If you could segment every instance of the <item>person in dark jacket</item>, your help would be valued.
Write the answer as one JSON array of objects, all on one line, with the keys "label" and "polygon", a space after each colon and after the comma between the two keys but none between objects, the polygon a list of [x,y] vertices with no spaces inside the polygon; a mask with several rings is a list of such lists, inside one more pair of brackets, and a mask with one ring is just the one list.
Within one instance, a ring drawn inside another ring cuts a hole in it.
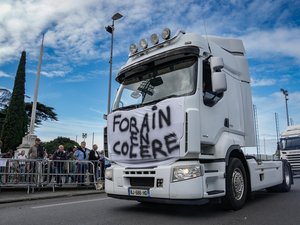
[{"label": "person in dark jacket", "polygon": [[[92,150],[90,150],[89,157],[89,161],[93,162],[92,163],[91,165],[90,163],[90,170],[89,172],[94,175],[92,175],[90,181],[93,182],[94,182],[94,176],[97,180],[98,167],[100,156],[98,150],[97,152],[98,146],[95,144],[94,143]],[[94,169],[92,168],[94,165]]]},{"label": "person in dark jacket", "polygon": [[56,169],[57,178],[56,179],[57,185],[58,183],[61,187],[62,182],[61,175],[63,173],[64,167],[64,161],[60,162],[60,160],[67,160],[67,155],[65,151],[64,152],[64,147],[63,145],[59,145],[58,149],[53,155],[54,165]]},{"label": "person in dark jacket", "polygon": [[28,154],[28,158],[32,160],[31,162],[30,160],[30,167],[28,172],[29,180],[30,184],[31,182],[35,183],[36,182],[35,180],[36,174],[39,172],[37,171],[38,167],[37,164],[39,163],[38,161],[43,160],[46,154],[46,152],[42,144],[41,145],[41,140],[38,138],[35,139],[35,143],[34,145],[30,147]]}]

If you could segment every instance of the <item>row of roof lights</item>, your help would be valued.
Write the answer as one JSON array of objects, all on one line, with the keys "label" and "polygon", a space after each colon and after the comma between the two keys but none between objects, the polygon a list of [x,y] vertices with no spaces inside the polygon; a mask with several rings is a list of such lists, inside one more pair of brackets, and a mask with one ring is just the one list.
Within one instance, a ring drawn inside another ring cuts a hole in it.
[{"label": "row of roof lights", "polygon": [[[162,33],[162,35],[161,35],[164,40],[166,40],[170,39],[171,33],[170,29],[169,28],[165,28]],[[153,45],[155,45],[159,43],[159,39],[158,35],[154,33],[155,34],[152,34],[150,38]],[[144,38],[140,40],[140,45],[143,50],[147,49],[148,45],[148,43],[146,39]],[[137,53],[138,52],[138,48],[136,44],[131,44],[130,47],[130,53],[133,54]]]}]

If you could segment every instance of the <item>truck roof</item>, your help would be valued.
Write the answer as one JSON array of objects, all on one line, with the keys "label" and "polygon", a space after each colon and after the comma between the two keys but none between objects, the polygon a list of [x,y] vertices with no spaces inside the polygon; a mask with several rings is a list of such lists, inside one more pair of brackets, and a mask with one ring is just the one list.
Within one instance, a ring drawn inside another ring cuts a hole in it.
[{"label": "truck roof", "polygon": [[281,135],[282,137],[295,136],[299,136],[300,134],[300,125],[291,125],[293,126],[288,126],[286,131],[282,132]]},{"label": "truck roof", "polygon": [[243,44],[242,40],[238,39],[231,38],[227,38],[215,36],[208,35],[207,38],[210,42],[214,42],[222,48],[227,51],[235,55],[244,55],[245,53],[244,45]]},{"label": "truck roof", "polygon": [[182,47],[195,46],[199,48],[203,55],[203,52],[210,53],[214,56],[222,57],[224,62],[224,68],[236,75],[236,79],[237,78],[245,82],[250,83],[250,77],[248,67],[248,63],[245,52],[245,49],[242,41],[238,39],[234,38],[227,38],[215,36],[207,35],[203,36],[195,33],[186,33],[182,31],[178,31],[173,38],[163,42],[147,48],[146,49],[129,56],[128,60],[121,68],[118,75],[117,74],[116,79],[119,83],[119,77],[123,74],[124,70],[143,62],[153,56],[175,49]]}]

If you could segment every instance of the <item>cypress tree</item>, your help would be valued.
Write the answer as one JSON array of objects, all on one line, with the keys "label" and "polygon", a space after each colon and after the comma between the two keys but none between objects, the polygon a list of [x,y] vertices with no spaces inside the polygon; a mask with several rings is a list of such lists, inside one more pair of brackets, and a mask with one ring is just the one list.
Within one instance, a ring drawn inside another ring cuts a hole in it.
[{"label": "cypress tree", "polygon": [[22,143],[22,138],[25,134],[27,130],[27,116],[25,110],[25,104],[24,100],[25,90],[25,71],[26,57],[26,53],[27,52],[23,51],[20,59],[15,79],[14,84],[12,95],[9,106],[8,106],[6,115],[2,129],[1,136],[1,140],[3,143],[2,152],[6,152],[10,149],[14,150]]}]

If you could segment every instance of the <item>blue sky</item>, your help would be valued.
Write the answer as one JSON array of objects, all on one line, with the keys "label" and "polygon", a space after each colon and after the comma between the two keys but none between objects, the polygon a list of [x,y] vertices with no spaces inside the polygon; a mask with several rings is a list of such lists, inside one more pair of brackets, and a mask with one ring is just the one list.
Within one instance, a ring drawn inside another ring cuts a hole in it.
[{"label": "blue sky", "polygon": [[[220,1],[174,0],[167,1],[153,0],[116,0],[112,1],[104,0],[52,0],[1,0],[0,5],[0,87],[12,89],[18,63],[22,50],[26,50],[27,54],[26,75],[26,101],[32,101],[34,90],[41,36],[45,32],[45,43],[38,101],[55,108],[59,122],[44,122],[42,126],[36,129],[36,133],[42,140],[47,141],[62,135],[81,142],[81,133],[88,133],[87,144],[91,146],[93,132],[95,142],[102,146],[102,130],[106,123],[102,116],[107,112],[107,92],[109,68],[110,41],[111,35],[105,31],[104,27],[111,24],[111,16],[118,11],[125,17],[115,22],[114,54],[113,63],[113,78],[121,66],[127,60],[129,45],[137,42],[144,37],[149,38],[152,33],[160,33],[166,27],[170,27],[174,34],[178,28],[188,32],[238,38],[243,39],[249,61],[252,83],[253,101],[257,108],[260,139],[265,139],[270,143],[276,138],[276,131],[274,113],[277,112],[279,116],[279,126],[281,131],[286,128],[285,102],[280,87],[289,90],[289,113],[295,125],[300,123],[300,2],[281,0],[267,1],[255,0],[251,1],[235,0]],[[112,87],[112,98],[115,94],[118,84],[113,80]],[[270,144],[268,151],[272,151],[274,146]]]}]

